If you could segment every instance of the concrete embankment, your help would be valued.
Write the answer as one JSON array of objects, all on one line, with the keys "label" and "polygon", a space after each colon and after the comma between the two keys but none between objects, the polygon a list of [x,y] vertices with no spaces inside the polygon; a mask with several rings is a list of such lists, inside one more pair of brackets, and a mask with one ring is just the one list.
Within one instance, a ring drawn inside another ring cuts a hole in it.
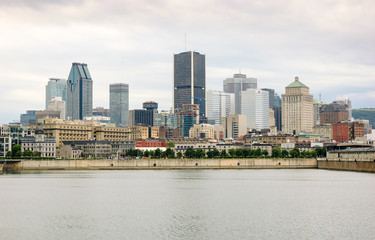
[{"label": "concrete embankment", "polygon": [[375,173],[375,161],[371,161],[355,160],[346,161],[335,159],[318,159],[317,164],[318,162],[318,167],[319,169],[338,170],[351,171],[366,172],[370,172]]},{"label": "concrete embankment", "polygon": [[279,159],[264,158],[260,159],[148,159],[126,160],[112,160],[108,159],[90,160],[23,160],[13,166],[13,170],[78,170],[121,169],[268,169],[266,168],[275,169],[302,168],[317,168],[317,160],[304,158],[298,159]]}]

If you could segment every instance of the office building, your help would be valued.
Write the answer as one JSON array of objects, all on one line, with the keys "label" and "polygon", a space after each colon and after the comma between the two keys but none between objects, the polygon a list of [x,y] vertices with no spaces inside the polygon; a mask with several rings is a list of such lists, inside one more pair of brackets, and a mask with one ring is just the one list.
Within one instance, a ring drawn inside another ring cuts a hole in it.
[{"label": "office building", "polygon": [[20,117],[20,122],[23,127],[25,127],[30,124],[31,125],[36,124],[36,118],[35,113],[36,115],[37,110],[28,110],[27,109],[26,114],[21,114]]},{"label": "office building", "polygon": [[51,101],[48,102],[47,110],[53,111],[57,111],[60,112],[60,119],[65,119],[66,106],[66,102],[61,100],[63,99],[60,97],[52,97]]},{"label": "office building", "polygon": [[332,103],[337,103],[345,105],[346,108],[348,112],[348,119],[351,120],[352,120],[352,108],[350,99],[346,96],[342,96],[344,97],[336,97],[335,101]]},{"label": "office building", "polygon": [[244,115],[230,115],[226,117],[225,116],[223,124],[224,128],[224,134],[225,138],[231,138],[235,139],[239,137],[243,136],[247,134],[247,117]]},{"label": "office building", "polygon": [[314,99],[313,102],[314,119],[314,120],[313,124],[315,125],[319,125],[320,123],[321,110],[322,106],[327,104],[328,103],[320,100],[318,100]]},{"label": "office building", "polygon": [[260,90],[267,91],[269,94],[269,108],[272,109],[273,109],[273,108],[275,105],[275,91],[276,90],[267,88],[263,88]]},{"label": "office building", "polygon": [[215,137],[214,132],[214,128],[212,125],[208,124],[197,124],[199,125],[194,125],[189,131],[189,137],[191,138],[210,139],[214,139]]},{"label": "office building", "polygon": [[163,126],[168,128],[171,129],[177,129],[178,127],[178,117],[172,113],[171,113],[168,111],[163,110],[159,112],[161,113],[156,113],[154,116],[154,126],[159,127]]},{"label": "office building", "polygon": [[257,87],[257,79],[255,78],[247,78],[245,74],[244,74],[238,73],[240,74],[234,74],[233,78],[227,78],[227,79],[223,81],[223,89],[225,93],[233,93],[235,96],[235,114],[241,114],[240,99],[240,93],[241,91],[245,91],[248,89],[256,89]]},{"label": "office building", "polygon": [[281,106],[274,106],[273,111],[274,111],[275,125],[277,129],[277,131],[282,131],[282,111]]},{"label": "office building", "polygon": [[181,137],[189,137],[189,131],[194,125],[199,124],[199,108],[198,104],[183,104],[181,110],[178,114],[178,118],[180,134]]},{"label": "office building", "polygon": [[349,112],[347,107],[345,103],[341,102],[336,102],[335,100],[335,102],[328,104],[322,105],[320,111],[321,111],[320,116],[320,124],[332,124],[343,121],[347,121],[350,120],[349,117]]},{"label": "office building", "polygon": [[103,107],[97,107],[93,109],[92,116],[97,117],[106,117],[110,118],[110,113],[109,109],[107,109]]},{"label": "office building", "polygon": [[63,101],[66,102],[67,100],[67,81],[66,79],[54,78],[50,78],[48,83],[46,86],[45,105],[46,103],[45,108],[48,109],[48,103],[55,97],[60,97],[62,102]]},{"label": "office building", "polygon": [[301,82],[299,81],[298,77],[295,77],[295,81],[288,85],[285,89],[285,94],[282,95],[282,128],[283,132],[288,133],[297,134],[302,132],[311,133],[313,125],[313,96],[309,92],[309,88]]},{"label": "office building", "polygon": [[174,54],[173,92],[173,111],[176,112],[181,111],[182,105],[185,104],[200,104],[200,117],[202,118],[206,116],[206,105],[205,101],[206,95],[206,83],[205,60],[205,55],[192,51]]},{"label": "office building", "polygon": [[82,120],[86,117],[92,117],[93,99],[93,81],[90,74],[86,64],[77,63],[73,63],[68,79],[67,84],[67,97],[66,104],[67,114],[67,118],[74,120]]},{"label": "office building", "polygon": [[210,90],[208,91],[207,92],[207,118],[214,121],[214,124],[221,124],[223,118],[227,116],[232,115],[235,113],[235,97],[233,93],[225,93],[221,91],[216,91]]},{"label": "office building", "polygon": [[335,123],[333,125],[333,140],[340,143],[352,141],[359,137],[363,137],[364,135],[364,124],[360,122],[356,121],[353,122],[349,121],[341,121],[343,122]]},{"label": "office building", "polygon": [[240,105],[241,103],[241,111],[243,115],[246,115],[247,119],[247,128],[252,129],[264,129],[269,128],[269,95],[268,91],[264,91],[259,89],[248,89],[240,92],[241,100]]},{"label": "office building", "polygon": [[121,83],[117,83],[115,84],[110,84],[110,118],[111,122],[115,123],[117,127],[127,127],[129,124],[129,88],[128,84]]},{"label": "office building", "polygon": [[281,97],[276,93],[275,92],[274,101],[274,107],[281,107]]}]

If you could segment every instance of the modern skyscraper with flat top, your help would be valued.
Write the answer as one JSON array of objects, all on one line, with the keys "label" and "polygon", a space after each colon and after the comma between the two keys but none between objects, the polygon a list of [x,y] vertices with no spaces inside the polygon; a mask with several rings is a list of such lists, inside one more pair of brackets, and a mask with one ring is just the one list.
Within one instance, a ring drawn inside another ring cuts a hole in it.
[{"label": "modern skyscraper with flat top", "polygon": [[121,83],[117,83],[115,84],[110,84],[110,116],[111,122],[116,123],[116,126],[121,127],[126,127],[128,126],[129,116],[129,88],[128,84]]},{"label": "modern skyscraper with flat top", "polygon": [[92,117],[93,101],[93,82],[90,74],[86,64],[82,63],[73,63],[68,79],[67,86],[67,117],[73,120],[83,120],[84,117]]},{"label": "modern skyscraper with flat top", "polygon": [[234,74],[233,78],[227,78],[227,79],[223,81],[223,89],[225,93],[234,93],[235,97],[235,114],[241,114],[240,99],[240,93],[241,91],[245,91],[248,89],[256,89],[257,87],[257,79],[255,78],[247,78],[245,74],[244,74],[238,73],[240,74]]},{"label": "modern skyscraper with flat top", "polygon": [[201,104],[200,109],[201,117],[206,116],[206,105],[205,101],[206,95],[206,84],[205,61],[205,55],[192,51],[174,54],[174,59],[173,98],[173,107],[175,112],[181,110],[183,104]]}]

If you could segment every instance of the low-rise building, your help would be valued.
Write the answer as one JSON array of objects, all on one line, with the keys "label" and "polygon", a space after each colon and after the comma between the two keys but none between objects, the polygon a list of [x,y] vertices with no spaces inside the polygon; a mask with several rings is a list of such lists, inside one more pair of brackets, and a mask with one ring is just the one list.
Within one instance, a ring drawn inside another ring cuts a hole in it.
[{"label": "low-rise building", "polygon": [[85,158],[108,158],[110,157],[112,153],[112,149],[111,142],[107,140],[97,140],[91,139],[93,140],[81,141],[64,141],[63,144],[66,145],[74,146],[82,150],[82,157]]},{"label": "low-rise building", "polygon": [[214,139],[214,128],[212,125],[208,124],[197,124],[199,125],[194,125],[189,131],[189,137],[191,138],[210,139]]},{"label": "low-rise building", "polygon": [[81,158],[82,155],[81,155],[83,151],[79,148],[73,145],[65,145],[58,149],[57,150],[57,157],[63,159],[77,159]]},{"label": "low-rise building", "polygon": [[290,135],[286,135],[278,134],[279,135],[267,136],[269,135],[260,136],[256,136],[256,141],[261,142],[259,143],[264,143],[272,145],[273,147],[280,146],[281,146],[282,143],[291,143],[296,141],[296,139],[295,137]]},{"label": "low-rise building", "polygon": [[135,147],[135,140],[124,140],[122,141],[113,141],[111,142],[112,148],[112,156],[124,156],[126,151],[130,149],[134,149]]},{"label": "low-rise building", "polygon": [[50,138],[45,136],[44,132],[40,125],[39,125],[35,131],[35,136],[23,138],[21,140],[21,151],[23,152],[26,150],[32,151],[32,152],[36,151],[41,153],[41,157],[50,157],[55,158],[56,156],[56,142],[54,138]]},{"label": "low-rise building", "polygon": [[12,151],[12,138],[8,136],[0,136],[0,158],[6,157],[7,153],[11,151]]}]

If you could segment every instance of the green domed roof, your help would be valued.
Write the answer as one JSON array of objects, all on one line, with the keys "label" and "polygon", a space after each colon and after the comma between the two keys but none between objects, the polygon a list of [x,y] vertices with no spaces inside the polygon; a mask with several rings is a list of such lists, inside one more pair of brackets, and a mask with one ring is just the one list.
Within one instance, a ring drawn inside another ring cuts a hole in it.
[{"label": "green domed roof", "polygon": [[305,88],[309,88],[301,82],[299,81],[298,77],[295,77],[295,81],[287,86],[286,88],[300,88],[298,87]]}]

